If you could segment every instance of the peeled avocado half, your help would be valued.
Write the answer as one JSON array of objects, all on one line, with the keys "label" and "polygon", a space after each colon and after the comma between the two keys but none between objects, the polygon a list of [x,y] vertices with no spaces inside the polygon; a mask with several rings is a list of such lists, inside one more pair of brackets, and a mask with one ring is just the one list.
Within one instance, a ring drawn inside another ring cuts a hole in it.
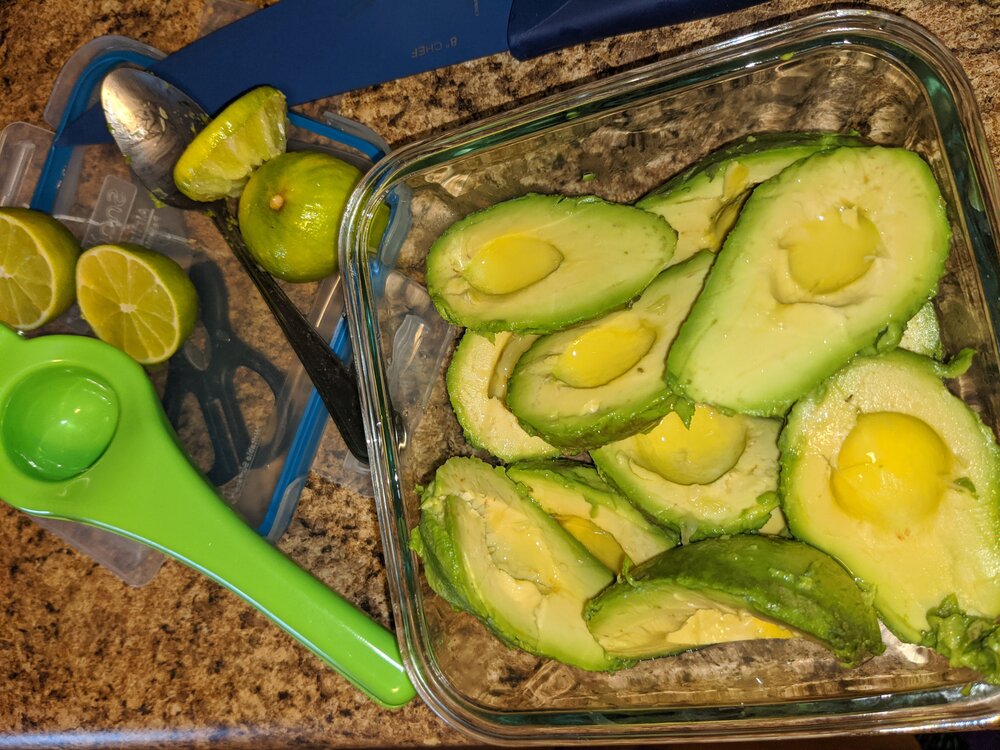
[{"label": "peeled avocado half", "polygon": [[512,369],[522,354],[538,336],[499,332],[490,336],[466,330],[454,354],[446,376],[447,391],[455,414],[469,443],[507,462],[531,458],[553,457],[559,454],[559,450],[538,437],[527,433],[507,407],[505,401],[508,382]]},{"label": "peeled avocado half", "polygon": [[854,137],[824,133],[779,133],[752,136],[712,154],[659,187],[637,202],[635,206],[662,216],[679,233],[673,263],[679,263],[702,249],[717,252],[735,221],[745,200],[756,185],[772,177],[794,162],[820,151],[843,145],[861,145],[860,140]]},{"label": "peeled avocado half", "polygon": [[573,461],[557,460],[519,463],[508,468],[508,477],[526,486],[531,497],[606,566],[617,573],[627,566],[640,563],[674,546],[677,540],[674,535],[652,523],[624,497],[602,479],[593,467]]},{"label": "peeled avocado half", "polygon": [[626,578],[598,595],[586,608],[586,622],[595,638],[610,656],[626,660],[659,657],[717,643],[764,638],[808,637],[828,647],[845,666],[853,666],[884,650],[876,614],[848,573],[834,559],[803,543],[745,534],[729,538],[708,540],[672,549],[627,572]]},{"label": "peeled avocado half", "polygon": [[531,194],[494,205],[456,222],[435,241],[427,254],[425,283],[440,314],[453,323],[480,331],[507,331],[547,333],[600,315],[633,299],[668,265],[676,245],[676,233],[663,218],[631,206],[611,203],[592,196],[570,197]]},{"label": "peeled avocado half", "polygon": [[582,621],[584,603],[612,582],[614,575],[529,496],[525,488],[507,477],[505,471],[474,458],[454,457],[438,468],[433,482],[422,493],[420,525],[414,534],[413,548],[422,557],[429,585],[450,603],[473,614],[506,644],[588,670],[608,670],[623,666],[620,661],[608,658]]},{"label": "peeled avocado half", "polygon": [[782,457],[781,491],[783,508],[792,534],[836,557],[874,593],[874,604],[888,628],[904,641],[928,645],[951,659],[954,666],[973,666],[995,682],[1000,680],[1000,465],[1000,450],[992,433],[968,407],[946,388],[940,377],[951,374],[942,364],[898,349],[885,355],[857,358],[794,406],[781,437]]},{"label": "peeled avocado half", "polygon": [[687,426],[677,412],[670,413],[654,428],[591,451],[590,455],[600,472],[637,506],[660,524],[676,530],[684,542],[726,534],[733,534],[760,529],[769,521],[778,505],[777,495],[779,460],[777,440],[781,425],[780,421],[737,414],[727,415],[706,405],[695,406]]},{"label": "peeled avocado half", "polygon": [[950,233],[944,203],[929,167],[918,155],[902,149],[844,147],[816,154],[793,164],[757,187],[743,208],[667,358],[669,382],[690,399],[757,416],[782,416],[796,399],[839,368],[854,354],[874,344],[886,326],[902,326],[933,295],[949,250]]},{"label": "peeled avocado half", "polygon": [[510,409],[527,429],[568,452],[595,447],[647,428],[670,410],[675,397],[664,381],[666,353],[700,289],[715,256],[705,251],[661,273],[631,307],[538,339],[517,363],[508,385],[507,402]]}]

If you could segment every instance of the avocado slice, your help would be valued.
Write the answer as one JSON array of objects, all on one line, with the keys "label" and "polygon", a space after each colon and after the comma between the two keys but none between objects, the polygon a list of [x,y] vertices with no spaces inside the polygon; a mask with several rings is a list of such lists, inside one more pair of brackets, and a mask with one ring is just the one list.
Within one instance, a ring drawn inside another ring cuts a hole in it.
[{"label": "avocado slice", "polygon": [[488,336],[467,330],[455,351],[446,375],[447,391],[455,414],[464,432],[467,442],[477,448],[485,450],[505,462],[557,456],[561,452],[540,438],[527,433],[507,407],[505,399],[509,377],[518,359],[538,336],[534,335],[520,335],[507,332],[499,332]]},{"label": "avocado slice", "polygon": [[414,534],[413,549],[423,558],[429,585],[452,604],[478,617],[492,632],[509,645],[590,671],[614,670],[624,664],[608,657],[590,634],[583,620],[584,603],[613,581],[613,574],[532,500],[525,488],[509,479],[504,470],[475,458],[453,457],[438,468],[433,481],[422,493],[420,525]]},{"label": "avocado slice", "polygon": [[569,453],[603,445],[653,425],[672,408],[674,396],[664,381],[665,357],[677,331],[689,311],[716,256],[705,251],[661,273],[631,307],[538,339],[517,363],[508,385],[507,404],[525,428]]},{"label": "avocado slice", "polygon": [[426,258],[426,284],[434,304],[445,319],[474,330],[546,333],[598,316],[632,301],[669,263],[676,243],[676,233],[663,218],[634,207],[608,202],[593,196],[576,197],[530,194],[488,207],[453,224],[433,243]]},{"label": "avocado slice", "polygon": [[757,187],[744,206],[668,356],[668,378],[672,385],[692,400],[760,416],[782,416],[797,398],[833,373],[854,354],[874,344],[883,329],[910,319],[933,294],[949,251],[950,233],[943,200],[928,165],[916,154],[903,149],[844,147],[815,154],[794,164]]},{"label": "avocado slice", "polygon": [[[995,630],[1000,612],[1000,453],[993,432],[941,382],[949,369],[931,359],[898,349],[879,356],[857,358],[794,406],[781,436],[782,461],[781,499],[791,533],[836,557],[874,593],[874,604],[887,627],[903,641],[934,646],[958,666],[982,667],[981,659],[998,664],[1000,638],[987,639],[984,622]],[[1000,669],[994,668],[987,678],[1000,681]]]},{"label": "avocado slice", "polygon": [[508,468],[508,477],[526,486],[531,497],[606,566],[618,574],[624,566],[640,563],[674,546],[677,542],[676,536],[650,522],[614,488],[606,483],[592,466],[568,460],[521,462]]},{"label": "avocado slice", "polygon": [[664,217],[678,233],[677,247],[674,254],[673,263],[681,262],[700,250],[718,251],[735,221],[744,202],[753,188],[797,161],[820,151],[843,145],[861,145],[860,139],[850,136],[816,132],[751,135],[732,145],[716,151],[640,199],[635,206]]},{"label": "avocado slice", "polygon": [[782,423],[776,420],[723,413],[700,403],[695,406],[687,426],[677,412],[670,413],[647,433],[637,434],[594,450],[590,454],[599,471],[639,508],[662,525],[677,530],[683,542],[759,529],[770,521],[777,506],[779,456],[777,442]]},{"label": "avocado slice", "polygon": [[809,637],[830,649],[844,666],[854,666],[884,650],[876,614],[848,573],[833,558],[801,542],[751,535],[703,541],[669,550],[630,571],[626,578],[592,599],[585,612],[588,627],[608,654],[622,659],[642,659],[667,655],[717,643],[762,638]]}]

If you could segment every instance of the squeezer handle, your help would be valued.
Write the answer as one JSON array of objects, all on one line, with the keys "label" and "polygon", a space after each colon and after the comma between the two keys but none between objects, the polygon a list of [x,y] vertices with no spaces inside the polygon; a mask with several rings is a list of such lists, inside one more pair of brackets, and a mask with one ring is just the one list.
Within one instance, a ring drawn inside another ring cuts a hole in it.
[{"label": "squeezer handle", "polygon": [[145,522],[136,518],[131,535],[203,573],[246,600],[383,707],[400,707],[416,695],[406,673],[395,636],[261,537],[242,520],[189,464],[178,450],[177,465],[159,475],[172,478],[157,485],[158,498],[145,498],[143,503],[169,509],[172,517],[184,519],[183,530],[166,531],[164,517],[147,516]]}]

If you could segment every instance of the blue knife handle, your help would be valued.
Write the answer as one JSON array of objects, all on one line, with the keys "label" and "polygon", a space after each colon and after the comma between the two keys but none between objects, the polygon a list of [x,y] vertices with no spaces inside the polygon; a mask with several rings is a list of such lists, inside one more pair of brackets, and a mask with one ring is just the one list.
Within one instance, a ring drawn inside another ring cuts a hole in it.
[{"label": "blue knife handle", "polygon": [[574,45],[634,31],[658,27],[730,12],[759,3],[764,0],[513,0],[508,25],[508,37],[510,52],[516,59],[523,60]]}]

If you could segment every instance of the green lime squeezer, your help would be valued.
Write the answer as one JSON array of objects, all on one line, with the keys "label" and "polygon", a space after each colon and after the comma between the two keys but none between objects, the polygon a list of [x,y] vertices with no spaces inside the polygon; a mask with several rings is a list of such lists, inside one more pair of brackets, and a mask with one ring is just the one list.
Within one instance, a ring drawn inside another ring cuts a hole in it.
[{"label": "green lime squeezer", "polygon": [[0,323],[0,498],[26,513],[94,525],[148,544],[217,581],[258,609],[377,702],[388,707],[402,706],[416,695],[404,669],[395,637],[256,534],[220,497],[187,458],[162,410],[156,392],[141,366],[119,350],[94,338],[53,334],[29,340]]}]

